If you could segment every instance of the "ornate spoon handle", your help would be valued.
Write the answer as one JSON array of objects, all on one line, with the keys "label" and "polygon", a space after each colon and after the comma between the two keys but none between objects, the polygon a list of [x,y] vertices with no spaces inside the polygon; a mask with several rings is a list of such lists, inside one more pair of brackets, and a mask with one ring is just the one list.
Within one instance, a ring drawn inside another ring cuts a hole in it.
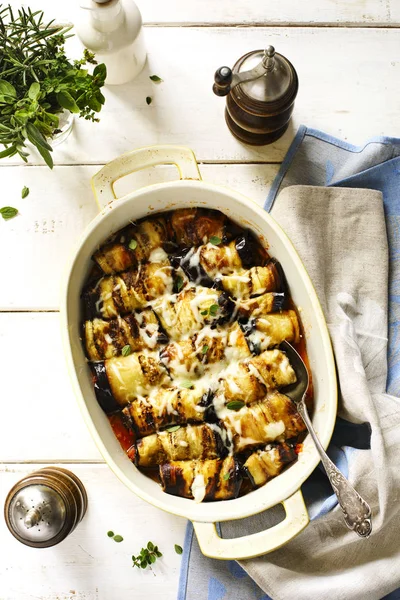
[{"label": "ornate spoon handle", "polygon": [[344,514],[344,519],[348,528],[355,531],[359,536],[367,538],[371,534],[372,528],[370,507],[367,503],[358,493],[329,458],[321,444],[316,434],[311,421],[304,401],[297,403],[297,409],[303,420],[314,442],[330,482]]}]

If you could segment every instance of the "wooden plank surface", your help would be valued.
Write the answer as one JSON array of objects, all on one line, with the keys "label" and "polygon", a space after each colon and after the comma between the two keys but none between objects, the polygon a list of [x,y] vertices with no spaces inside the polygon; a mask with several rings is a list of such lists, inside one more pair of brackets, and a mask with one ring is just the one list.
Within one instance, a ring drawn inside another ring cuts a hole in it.
[{"label": "wooden plank surface", "polygon": [[[54,160],[59,164],[91,164],[104,163],[132,148],[160,143],[177,143],[191,146],[201,162],[281,162],[297,128],[302,123],[356,143],[361,143],[371,136],[384,135],[400,136],[400,121],[397,117],[400,64],[398,57],[400,29],[288,28],[173,28],[148,27],[146,33],[149,56],[143,72],[134,82],[121,86],[108,86],[105,91],[106,101],[99,125],[77,119],[74,133],[54,151]],[[271,43],[293,62],[299,74],[300,88],[291,125],[283,137],[271,145],[259,148],[246,146],[232,137],[224,122],[224,99],[215,97],[211,90],[215,69],[224,64],[232,65],[243,53]],[[160,84],[154,84],[148,77],[155,73],[165,80]],[[150,107],[145,102],[148,95],[154,99]]]},{"label": "wooden plank surface", "polygon": [[[0,254],[2,258],[2,272],[6,285],[0,285],[0,310],[53,310],[58,308],[62,279],[67,261],[76,242],[86,226],[98,212],[90,186],[90,178],[101,166],[56,167],[52,173],[47,167],[1,167],[2,187],[7,190],[7,204],[18,207],[20,214],[10,221],[0,221]],[[239,190],[263,205],[270,185],[278,170],[278,165],[200,165],[204,179]],[[151,183],[177,178],[177,172],[172,166],[143,171],[121,181],[117,188],[117,193],[122,194]],[[21,199],[21,189],[25,185],[31,189],[28,198]]]},{"label": "wooden plank surface", "polygon": [[[73,533],[62,543],[52,548],[40,549],[29,548],[16,541],[7,530],[4,520],[0,519],[0,546],[2,550],[0,565],[0,599],[6,600],[174,600],[176,596],[181,558],[175,553],[174,544],[183,545],[186,521],[155,508],[133,495],[105,465],[64,465],[80,477],[88,493],[89,507],[86,515]],[[2,507],[9,489],[19,480],[43,465],[0,465],[0,504]],[[131,554],[137,555],[149,540],[158,546],[163,555],[150,570],[143,571],[132,567]],[[121,535],[125,539],[119,544],[106,536],[109,529]]]},{"label": "wooden plank surface", "polygon": [[[209,0],[174,0],[172,4],[161,0],[136,0],[145,24],[155,24],[159,26],[178,25],[188,26],[195,25],[255,25],[292,25],[296,24],[313,25],[350,26],[397,26],[400,21],[397,9],[398,0],[312,0],[301,2],[297,0],[283,0],[267,3],[263,0],[235,0],[228,2]],[[74,20],[73,11],[78,11],[78,2],[60,3],[55,7],[53,0],[30,0],[29,4],[32,8],[44,10],[46,15],[67,19]],[[20,2],[11,0],[11,4],[18,6]]]}]

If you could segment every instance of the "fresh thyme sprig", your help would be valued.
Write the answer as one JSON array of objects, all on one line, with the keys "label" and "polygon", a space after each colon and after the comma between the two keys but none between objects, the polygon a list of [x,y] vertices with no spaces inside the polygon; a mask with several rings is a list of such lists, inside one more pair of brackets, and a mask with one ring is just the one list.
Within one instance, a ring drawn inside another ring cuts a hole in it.
[{"label": "fresh thyme sprig", "polygon": [[144,569],[150,566],[156,562],[157,558],[162,557],[162,553],[157,549],[159,548],[149,541],[146,548],[142,548],[139,555],[137,556],[132,555],[133,566]]}]

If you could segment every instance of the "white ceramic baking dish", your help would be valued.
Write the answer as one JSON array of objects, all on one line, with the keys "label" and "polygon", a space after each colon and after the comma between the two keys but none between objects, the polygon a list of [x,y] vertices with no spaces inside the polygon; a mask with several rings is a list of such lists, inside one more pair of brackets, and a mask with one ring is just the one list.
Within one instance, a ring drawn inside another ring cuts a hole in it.
[{"label": "white ceramic baking dish", "polygon": [[[76,248],[67,272],[61,310],[67,360],[79,405],[88,427],[105,460],[118,477],[137,495],[161,509],[189,519],[193,522],[202,552],[208,556],[221,559],[242,559],[265,554],[285,544],[304,529],[310,520],[299,488],[319,463],[319,457],[308,435],[298,461],[281,474],[259,489],[233,500],[197,504],[191,500],[165,494],[159,485],[139,471],[124,453],[95,397],[91,376],[80,340],[81,314],[80,292],[91,265],[91,255],[105,239],[130,221],[158,212],[176,208],[200,206],[219,210],[235,221],[251,229],[260,237],[268,240],[270,254],[280,261],[286,274],[294,302],[300,309],[307,336],[307,349],[313,376],[315,395],[314,426],[324,447],[328,446],[333,430],[337,408],[337,390],[334,360],[329,336],[323,314],[314,289],[303,265],[289,239],[273,219],[257,204],[235,191],[202,181],[193,152],[187,148],[176,146],[156,146],[132,151],[110,162],[93,177],[93,190],[101,209],[100,213],[89,225]],[[286,513],[285,520],[268,530],[235,539],[221,539],[216,530],[216,522],[245,518],[267,509],[282,502]],[[157,164],[173,164],[177,166],[181,177],[180,181],[151,185],[116,199],[113,183],[127,174]]]}]

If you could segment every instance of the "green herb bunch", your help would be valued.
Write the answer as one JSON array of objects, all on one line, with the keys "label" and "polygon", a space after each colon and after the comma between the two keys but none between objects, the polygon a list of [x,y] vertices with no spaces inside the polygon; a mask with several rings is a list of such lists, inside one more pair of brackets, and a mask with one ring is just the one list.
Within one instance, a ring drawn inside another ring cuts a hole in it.
[{"label": "green herb bunch", "polygon": [[[65,41],[74,34],[67,34],[73,26],[59,26],[53,21],[43,24],[43,11],[32,12],[30,8],[21,8],[16,16],[10,6],[0,5],[0,143],[6,147],[0,154],[0,158],[19,154],[23,160],[27,162],[26,140],[35,145],[49,167],[53,168],[53,161],[50,153],[52,149],[46,138],[51,139],[59,130],[59,113],[65,109],[93,122],[98,121],[95,114],[99,112],[105,100],[100,88],[105,84],[106,68],[104,64],[97,65],[94,55],[87,50],[84,51],[83,58],[72,62],[66,57],[64,47]],[[92,75],[82,66],[87,63],[96,64]]]},{"label": "green herb bunch", "polygon": [[144,569],[150,566],[156,562],[157,558],[162,557],[162,553],[159,551],[158,546],[155,546],[152,542],[148,542],[147,547],[141,549],[139,556],[132,556],[133,566]]}]

